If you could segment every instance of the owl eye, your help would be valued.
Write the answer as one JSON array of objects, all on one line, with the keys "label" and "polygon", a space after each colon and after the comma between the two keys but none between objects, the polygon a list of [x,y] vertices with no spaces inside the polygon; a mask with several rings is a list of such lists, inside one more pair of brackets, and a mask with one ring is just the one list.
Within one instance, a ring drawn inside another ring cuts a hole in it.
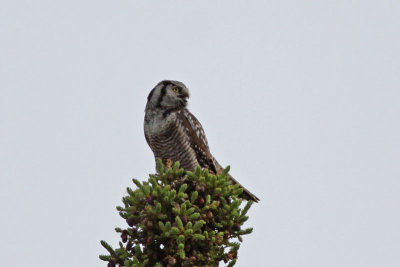
[{"label": "owl eye", "polygon": [[179,91],[179,88],[177,87],[173,87],[172,90],[176,93],[180,92]]}]

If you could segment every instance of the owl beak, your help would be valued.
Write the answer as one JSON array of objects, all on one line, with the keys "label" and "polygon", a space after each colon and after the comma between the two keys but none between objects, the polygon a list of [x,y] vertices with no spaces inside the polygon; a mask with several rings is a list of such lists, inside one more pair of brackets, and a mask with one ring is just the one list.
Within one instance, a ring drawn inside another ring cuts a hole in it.
[{"label": "owl beak", "polygon": [[179,94],[180,100],[181,98],[181,104],[182,102],[183,106],[186,106],[187,104],[187,100],[189,96],[189,95],[188,91],[185,90],[183,91]]},{"label": "owl beak", "polygon": [[189,98],[189,92],[185,90],[186,91],[184,91],[179,95],[180,97],[185,99],[188,98]]}]

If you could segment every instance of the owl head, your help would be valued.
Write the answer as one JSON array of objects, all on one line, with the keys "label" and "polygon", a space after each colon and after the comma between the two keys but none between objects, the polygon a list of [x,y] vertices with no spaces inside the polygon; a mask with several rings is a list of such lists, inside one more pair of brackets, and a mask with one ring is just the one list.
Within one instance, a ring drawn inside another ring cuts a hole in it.
[{"label": "owl head", "polygon": [[149,94],[147,100],[146,110],[151,109],[161,109],[165,110],[178,108],[177,109],[185,107],[187,104],[187,99],[189,96],[189,92],[186,86],[182,82],[170,80],[165,80],[158,83],[152,90]]}]

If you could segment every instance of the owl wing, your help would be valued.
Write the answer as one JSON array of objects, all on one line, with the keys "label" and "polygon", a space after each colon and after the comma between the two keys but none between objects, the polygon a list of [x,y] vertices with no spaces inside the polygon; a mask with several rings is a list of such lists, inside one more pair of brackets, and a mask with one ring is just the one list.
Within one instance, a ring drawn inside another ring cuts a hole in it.
[{"label": "owl wing", "polygon": [[[195,116],[185,109],[179,113],[179,119],[182,121],[188,137],[191,148],[194,150],[199,164],[202,168],[206,168],[216,174],[220,173],[224,169],[216,160],[212,155],[209,150],[208,143],[202,126]],[[229,174],[227,175],[233,184],[240,184],[238,185],[244,189],[243,194],[241,195],[244,199],[251,200],[258,202],[259,200],[258,198],[243,186]]]},{"label": "owl wing", "polygon": [[214,161],[213,157],[209,150],[208,143],[205,133],[201,124],[194,115],[190,113],[187,109],[183,109],[179,114],[179,118],[182,122],[187,133],[187,134],[191,148],[194,150],[199,164],[202,168],[206,168],[215,173],[217,173],[217,170]]}]

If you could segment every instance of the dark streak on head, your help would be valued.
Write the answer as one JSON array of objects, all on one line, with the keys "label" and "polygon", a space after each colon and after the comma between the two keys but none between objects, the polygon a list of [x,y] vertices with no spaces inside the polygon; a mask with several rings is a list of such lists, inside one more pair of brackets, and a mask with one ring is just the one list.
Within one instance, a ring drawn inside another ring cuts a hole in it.
[{"label": "dark streak on head", "polygon": [[155,88],[153,88],[149,94],[147,98],[148,103],[152,97],[153,94],[155,90]]},{"label": "dark streak on head", "polygon": [[163,86],[161,90],[161,94],[160,94],[158,99],[157,102],[156,107],[160,108],[161,107],[161,103],[166,93],[166,90],[167,86],[169,83],[165,81],[162,82]]}]

